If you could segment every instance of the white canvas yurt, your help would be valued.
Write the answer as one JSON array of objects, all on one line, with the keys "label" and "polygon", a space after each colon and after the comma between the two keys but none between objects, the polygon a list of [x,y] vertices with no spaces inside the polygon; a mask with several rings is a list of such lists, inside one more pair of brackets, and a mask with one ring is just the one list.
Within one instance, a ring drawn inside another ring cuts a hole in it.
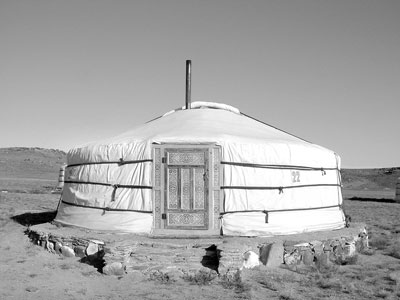
[{"label": "white canvas yurt", "polygon": [[193,102],[190,109],[178,109],[116,137],[72,149],[68,153],[64,187],[55,222],[65,225],[76,226],[96,230],[159,235],[209,235],[262,236],[281,235],[313,231],[338,229],[345,227],[345,218],[343,213],[340,174],[340,158],[334,152],[296,137],[245,115],[236,108],[223,104],[203,102]]}]

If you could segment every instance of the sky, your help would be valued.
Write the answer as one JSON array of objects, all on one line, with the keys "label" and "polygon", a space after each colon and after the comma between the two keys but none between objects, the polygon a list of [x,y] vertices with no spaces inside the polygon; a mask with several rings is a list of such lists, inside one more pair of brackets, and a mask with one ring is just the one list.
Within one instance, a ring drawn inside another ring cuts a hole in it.
[{"label": "sky", "polygon": [[0,147],[38,147],[68,150],[78,145],[114,136],[185,104],[185,60],[192,59],[192,101],[208,101],[224,103],[238,108],[245,113],[304,139],[332,150],[340,155],[344,168],[365,168],[400,167],[400,0],[275,0],[267,1],[205,0],[201,1],[151,0],[143,1],[61,0],[0,0]]}]

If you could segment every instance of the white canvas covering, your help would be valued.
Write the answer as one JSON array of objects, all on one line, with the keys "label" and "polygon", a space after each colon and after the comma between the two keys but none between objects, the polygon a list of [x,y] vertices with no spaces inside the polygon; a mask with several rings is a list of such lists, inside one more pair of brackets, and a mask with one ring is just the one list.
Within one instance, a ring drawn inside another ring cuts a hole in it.
[{"label": "white canvas covering", "polygon": [[346,222],[341,206],[342,200],[340,184],[340,158],[332,151],[308,142],[241,114],[238,109],[225,105],[214,103],[192,103],[192,109],[172,111],[159,118],[135,128],[117,137],[71,149],[68,154],[65,176],[66,181],[56,219],[58,223],[100,230],[111,230],[120,232],[151,233],[154,227],[153,220],[153,163],[152,156],[153,144],[191,144],[212,143],[221,146],[223,202],[221,223],[223,234],[230,235],[274,235],[343,228]]}]

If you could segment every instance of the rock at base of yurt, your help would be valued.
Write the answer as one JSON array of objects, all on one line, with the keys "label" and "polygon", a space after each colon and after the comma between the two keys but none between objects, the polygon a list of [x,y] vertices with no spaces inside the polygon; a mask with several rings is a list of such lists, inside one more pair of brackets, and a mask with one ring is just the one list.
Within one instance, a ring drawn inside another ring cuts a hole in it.
[{"label": "rock at base of yurt", "polygon": [[255,252],[251,251],[248,251],[243,254],[243,265],[242,267],[247,269],[251,269],[255,267],[260,265],[259,258],[259,257]]},{"label": "rock at base of yurt", "polygon": [[99,250],[98,245],[98,244],[91,242],[90,242],[87,247],[86,250],[86,255],[88,256],[92,256],[98,253]]},{"label": "rock at base of yurt", "polygon": [[47,244],[47,250],[52,253],[55,253],[55,248],[54,243],[49,241]]},{"label": "rock at base of yurt", "polygon": [[271,243],[273,244],[268,244],[261,247],[260,252],[260,259],[262,263],[268,267],[280,267],[283,263],[284,248],[282,244],[280,243]]},{"label": "rock at base of yurt", "polygon": [[62,244],[58,242],[55,242],[54,249],[55,247],[55,252],[59,254],[62,254],[61,249],[62,248]]},{"label": "rock at base of yurt", "polygon": [[355,255],[356,253],[356,247],[354,242],[352,243],[346,243],[344,247],[344,252],[347,257],[351,257]]},{"label": "rock at base of yurt", "polygon": [[67,246],[62,246],[60,250],[63,256],[68,257],[75,257],[75,255],[74,250]]},{"label": "rock at base of yurt", "polygon": [[123,275],[125,274],[125,270],[121,262],[114,262],[110,264],[107,264],[103,269],[103,274],[110,275],[116,275],[118,276]]},{"label": "rock at base of yurt", "polygon": [[323,252],[316,255],[316,262],[317,266],[322,267],[327,267],[330,263],[330,261],[329,256],[330,258],[329,252]]},{"label": "rock at base of yurt", "polygon": [[41,246],[46,249],[47,249],[47,240],[43,239],[45,240],[41,240],[40,242],[40,246]]},{"label": "rock at base of yurt", "polygon": [[298,249],[293,250],[295,251],[289,252],[284,254],[284,263],[287,265],[293,266],[297,265],[301,263],[301,255],[298,251]]},{"label": "rock at base of yurt", "polygon": [[243,253],[244,251],[235,247],[230,247],[229,244],[223,244],[218,247],[218,249],[221,249],[221,257],[219,258],[219,262],[218,269],[221,275],[222,274],[223,274],[230,270],[236,270],[241,268],[243,263]]},{"label": "rock at base of yurt", "polygon": [[75,248],[74,246],[74,251],[76,256],[82,258],[86,256],[85,252],[85,248],[82,246],[76,246]]},{"label": "rock at base of yurt", "polygon": [[312,265],[314,260],[314,255],[311,250],[305,250],[302,254],[302,260],[305,265]]}]

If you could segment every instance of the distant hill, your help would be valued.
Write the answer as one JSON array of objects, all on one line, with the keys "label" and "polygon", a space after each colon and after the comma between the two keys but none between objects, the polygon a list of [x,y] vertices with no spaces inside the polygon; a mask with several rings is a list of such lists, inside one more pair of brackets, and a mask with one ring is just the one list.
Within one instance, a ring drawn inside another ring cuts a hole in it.
[{"label": "distant hill", "polygon": [[341,171],[343,187],[346,189],[362,190],[366,189],[371,190],[376,190],[395,189],[397,180],[400,176],[400,167],[395,168],[390,168],[368,169],[344,169]]},{"label": "distant hill", "polygon": [[0,191],[21,192],[39,193],[44,192],[48,192],[54,189],[57,185],[60,166],[66,162],[66,153],[60,150],[37,148],[15,147],[9,148],[0,148]]},{"label": "distant hill", "polygon": [[37,148],[14,147],[10,148],[0,148],[0,177],[13,178],[26,178],[49,179],[56,179],[61,165],[66,162],[66,153],[60,150]]}]

